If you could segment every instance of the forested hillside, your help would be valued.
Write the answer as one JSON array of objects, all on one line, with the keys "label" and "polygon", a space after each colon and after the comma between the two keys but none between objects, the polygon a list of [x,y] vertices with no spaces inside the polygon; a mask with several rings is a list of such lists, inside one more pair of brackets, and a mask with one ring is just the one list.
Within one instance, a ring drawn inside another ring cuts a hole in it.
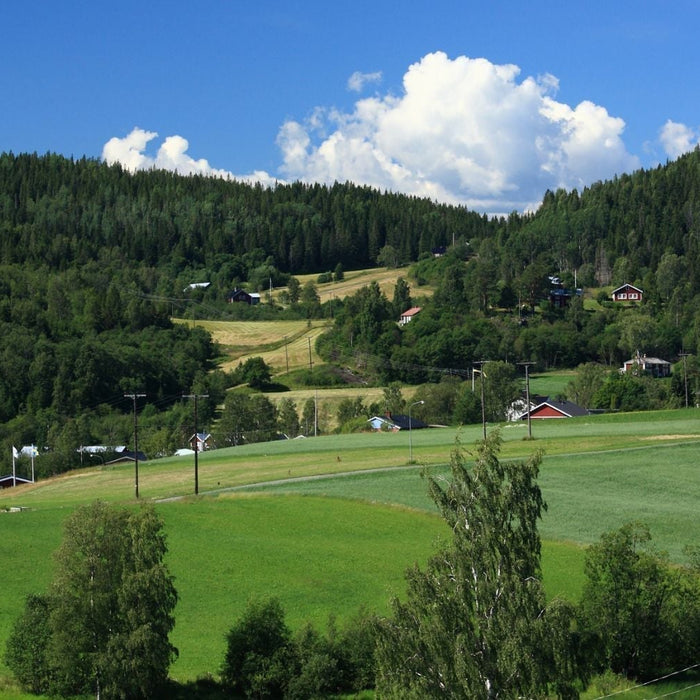
[{"label": "forested hillside", "polygon": [[[319,345],[329,362],[351,361],[378,381],[436,382],[454,370],[466,370],[477,360],[534,361],[541,369],[593,363],[614,367],[636,350],[677,360],[682,351],[695,355],[700,337],[700,211],[700,152],[691,153],[665,166],[598,183],[580,192],[548,191],[537,213],[490,219],[465,209],[343,183],[330,187],[297,183],[268,189],[221,179],[179,176],[162,170],[133,173],[89,159],[72,160],[55,155],[0,155],[0,443],[5,445],[0,461],[7,461],[11,445],[37,443],[51,448],[52,459],[42,460],[46,471],[60,471],[75,461],[75,445],[96,443],[127,444],[131,435],[130,392],[146,393],[149,452],[167,452],[192,432],[190,409],[180,397],[195,390],[221,402],[230,379],[213,369],[217,350],[203,330],[174,327],[169,319],[194,300],[206,304],[208,316],[225,318],[236,312],[254,318],[330,316],[332,311],[314,300],[314,287],[292,293],[293,275],[355,269],[387,262],[409,266],[391,301],[373,286],[333,305],[334,328]],[[290,286],[287,307],[227,305],[226,293],[237,285],[254,290]],[[610,286],[628,282],[643,288],[646,303],[636,308],[613,306],[607,299]],[[438,289],[419,316],[402,330],[395,324],[402,307],[415,301],[427,280]],[[586,299],[575,294],[565,309],[548,304],[549,277],[557,275],[565,288],[586,288]],[[662,392],[654,401],[668,406],[679,400]],[[187,289],[192,282],[211,282],[207,289]],[[446,247],[446,255],[433,257],[435,247]],[[613,395],[609,406],[627,406]],[[648,391],[636,405],[649,401]]]}]

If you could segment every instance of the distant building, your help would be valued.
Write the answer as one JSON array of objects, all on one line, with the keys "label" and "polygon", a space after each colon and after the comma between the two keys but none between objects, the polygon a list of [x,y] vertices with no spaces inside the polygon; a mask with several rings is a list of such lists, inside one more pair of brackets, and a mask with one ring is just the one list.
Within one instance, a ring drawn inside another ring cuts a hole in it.
[{"label": "distant building", "polygon": [[260,293],[249,293],[242,289],[236,288],[227,294],[227,303],[245,303],[251,305],[257,305],[260,301]]},{"label": "distant building", "polygon": [[[557,401],[548,399],[533,408],[529,412],[530,419],[570,418],[571,417],[589,415],[589,411],[569,401]],[[526,420],[528,416],[527,410],[519,419]]]},{"label": "distant building", "polygon": [[209,433],[203,433],[199,432],[189,438],[189,443],[193,452],[195,449],[195,443],[196,445],[196,451],[201,452],[210,449],[211,445],[210,446],[211,434]]},{"label": "distant building", "polygon": [[146,455],[140,451],[135,452],[131,450],[125,449],[117,453],[118,457],[110,461],[106,462],[106,465],[113,465],[127,463],[131,462],[132,463],[136,461],[143,462],[147,461]]},{"label": "distant building", "polygon": [[378,431],[383,429],[396,432],[402,430],[413,430],[427,428],[430,426],[413,416],[401,415],[394,415],[388,413],[383,416],[374,416],[368,420],[372,428]]},{"label": "distant building", "polygon": [[401,314],[400,320],[399,321],[399,325],[403,326],[410,322],[421,310],[421,307],[412,307]]},{"label": "distant building", "polygon": [[643,292],[641,289],[637,288],[630,284],[625,284],[611,292],[611,297],[614,302],[643,302]]},{"label": "distant building", "polygon": [[14,475],[8,475],[0,477],[0,489],[10,488],[19,485],[25,484],[29,484],[33,483],[31,480]]},{"label": "distant building", "polygon": [[563,288],[551,288],[549,294],[549,300],[554,308],[566,308],[574,296],[582,296],[583,292],[581,289],[571,290]]},{"label": "distant building", "polygon": [[647,373],[656,378],[660,378],[670,376],[671,372],[671,362],[659,358],[651,357],[637,353],[635,357],[623,363],[622,372],[636,374]]},{"label": "distant building", "polygon": [[192,283],[187,286],[183,291],[187,292],[186,291],[194,289],[206,289],[212,283],[208,282],[199,282],[197,283]]}]

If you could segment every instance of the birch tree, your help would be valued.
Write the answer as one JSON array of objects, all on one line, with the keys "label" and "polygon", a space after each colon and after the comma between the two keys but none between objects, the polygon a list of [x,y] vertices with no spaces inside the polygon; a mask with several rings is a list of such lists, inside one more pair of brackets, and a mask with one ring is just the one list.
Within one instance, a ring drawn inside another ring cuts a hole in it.
[{"label": "birch tree", "polygon": [[407,572],[407,599],[393,601],[393,616],[380,624],[377,689],[383,698],[464,698],[490,700],[498,698],[542,697],[551,692],[567,698],[578,697],[573,683],[578,670],[572,650],[570,629],[574,610],[564,602],[547,609],[540,573],[540,540],[537,523],[546,507],[536,481],[542,454],[536,453],[526,461],[500,463],[498,456],[501,441],[497,431],[477,445],[475,464],[471,469],[458,442],[451,457],[451,480],[446,484],[436,477],[428,477],[429,492],[451,532],[451,542],[430,559],[424,571],[415,566]]}]

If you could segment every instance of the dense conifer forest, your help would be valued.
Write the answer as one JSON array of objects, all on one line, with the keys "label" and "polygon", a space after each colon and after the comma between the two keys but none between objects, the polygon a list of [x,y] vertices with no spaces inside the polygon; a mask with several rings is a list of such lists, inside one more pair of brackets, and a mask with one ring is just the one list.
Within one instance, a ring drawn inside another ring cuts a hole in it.
[{"label": "dense conifer forest", "polygon": [[[46,472],[62,471],[75,461],[75,444],[128,442],[132,391],[147,393],[152,452],[167,452],[186,423],[181,395],[195,390],[222,401],[231,378],[213,370],[217,350],[205,332],[171,324],[192,297],[206,304],[212,317],[229,318],[235,313],[258,317],[330,315],[329,310],[303,296],[284,308],[231,309],[225,294],[238,285],[252,291],[289,285],[294,275],[363,268],[389,262],[406,268],[392,300],[371,286],[334,307],[334,327],[318,346],[329,362],[353,360],[377,381],[439,382],[447,371],[469,369],[474,361],[535,362],[541,369],[594,363],[613,368],[637,351],[677,361],[682,353],[696,354],[700,335],[700,155],[697,151],[655,169],[622,176],[578,191],[547,192],[537,212],[489,218],[459,207],[352,185],[281,184],[269,189],[233,181],[155,171],[133,173],[89,159],[75,160],[52,154],[0,154],[0,443],[50,445],[53,457],[43,461]],[[609,408],[675,405],[681,394],[677,381],[672,392],[624,387],[598,401]],[[609,302],[610,288],[627,282],[644,289],[644,305],[623,307]],[[566,289],[586,289],[561,310],[548,302],[552,276]],[[424,311],[402,331],[396,323],[399,313],[419,298]],[[438,289],[431,300],[421,298],[421,286],[428,281]],[[209,288],[188,290],[188,284],[210,281]],[[693,356],[686,365],[694,382],[697,374]],[[432,252],[439,247],[447,252],[437,259]]]}]

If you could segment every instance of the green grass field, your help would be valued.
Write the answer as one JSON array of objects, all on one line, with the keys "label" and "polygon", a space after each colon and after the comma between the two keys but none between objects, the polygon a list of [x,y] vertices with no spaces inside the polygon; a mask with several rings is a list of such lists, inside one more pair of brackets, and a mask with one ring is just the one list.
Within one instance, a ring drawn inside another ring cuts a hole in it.
[{"label": "green grass field", "polygon": [[[308,619],[321,628],[332,613],[342,622],[362,605],[383,613],[392,595],[403,591],[403,571],[414,562],[425,564],[437,538],[448,536],[427,497],[421,467],[443,476],[457,435],[468,451],[483,431],[481,426],[415,431],[410,436],[416,465],[408,465],[408,436],[404,433],[338,435],[244,446],[200,454],[200,497],[194,498],[192,458],[171,458],[140,463],[140,493],[142,500],[161,500],[157,506],[164,519],[169,545],[168,561],[180,596],[173,639],[180,652],[171,674],[181,681],[218,671],[223,657],[225,634],[252,596],[279,596],[293,628]],[[668,550],[673,561],[683,561],[682,545],[700,540],[697,506],[700,492],[700,412],[686,410],[533,422],[533,441],[527,441],[525,425],[503,426],[502,459],[526,457],[536,448],[545,450],[539,481],[549,507],[542,521],[544,579],[548,595],[575,599],[581,591],[584,547],[603,532],[635,518],[647,522],[659,548]],[[0,649],[26,593],[44,591],[52,575],[52,553],[60,543],[62,523],[77,505],[97,499],[133,505],[134,467],[89,468],[34,485],[1,492],[0,507],[23,506],[28,510],[0,513],[0,591]]]}]

